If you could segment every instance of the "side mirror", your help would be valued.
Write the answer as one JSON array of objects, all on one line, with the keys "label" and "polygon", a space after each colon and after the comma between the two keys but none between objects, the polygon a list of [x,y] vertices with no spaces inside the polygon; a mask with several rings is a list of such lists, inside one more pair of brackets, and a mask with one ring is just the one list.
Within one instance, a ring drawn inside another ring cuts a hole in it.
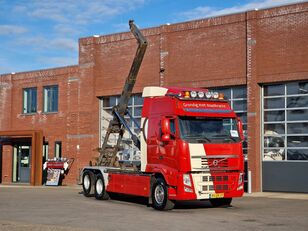
[{"label": "side mirror", "polygon": [[166,142],[170,140],[170,120],[167,118],[163,118],[161,122],[162,136],[162,141]]},{"label": "side mirror", "polygon": [[170,134],[170,120],[168,118],[164,118],[163,117],[161,126],[162,130],[162,134]]},{"label": "side mirror", "polygon": [[239,132],[240,138],[242,141],[245,139],[243,132],[243,126],[242,122],[240,118],[237,118],[237,124]]},{"label": "side mirror", "polygon": [[169,142],[170,140],[170,135],[168,134],[163,134],[162,137],[162,141],[165,142]]}]

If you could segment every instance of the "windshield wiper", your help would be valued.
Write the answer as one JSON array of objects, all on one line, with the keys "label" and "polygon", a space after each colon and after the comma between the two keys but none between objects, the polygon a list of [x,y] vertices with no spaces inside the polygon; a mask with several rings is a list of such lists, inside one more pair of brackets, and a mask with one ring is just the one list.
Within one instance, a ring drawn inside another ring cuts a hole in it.
[{"label": "windshield wiper", "polygon": [[187,135],[183,138],[191,140],[195,140],[199,142],[211,142],[211,138],[210,140],[209,138],[204,136],[191,135]]},{"label": "windshield wiper", "polygon": [[216,135],[211,137],[216,138],[222,138],[231,140],[235,142],[237,142],[237,139],[235,137],[231,137],[231,136],[224,134],[220,134],[222,135]]},{"label": "windshield wiper", "polygon": [[211,139],[207,138],[209,137],[203,136],[199,139],[198,138],[198,142],[200,140],[207,140],[205,141],[211,142]]}]

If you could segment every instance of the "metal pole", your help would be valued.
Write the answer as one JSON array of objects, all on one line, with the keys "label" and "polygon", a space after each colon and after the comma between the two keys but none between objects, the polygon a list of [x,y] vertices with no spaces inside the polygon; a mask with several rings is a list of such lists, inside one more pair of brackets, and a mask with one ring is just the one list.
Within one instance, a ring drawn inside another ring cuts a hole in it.
[{"label": "metal pole", "polygon": [[251,172],[249,169],[248,174],[248,180],[247,178],[248,182],[247,181],[248,184],[248,190],[247,191],[250,195],[252,193],[251,184]]}]

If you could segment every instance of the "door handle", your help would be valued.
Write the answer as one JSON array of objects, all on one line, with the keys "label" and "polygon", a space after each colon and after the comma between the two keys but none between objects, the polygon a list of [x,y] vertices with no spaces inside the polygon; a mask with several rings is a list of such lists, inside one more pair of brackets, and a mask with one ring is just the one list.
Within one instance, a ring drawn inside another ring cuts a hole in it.
[{"label": "door handle", "polygon": [[159,159],[162,160],[164,158],[161,154],[161,156],[159,156]]}]

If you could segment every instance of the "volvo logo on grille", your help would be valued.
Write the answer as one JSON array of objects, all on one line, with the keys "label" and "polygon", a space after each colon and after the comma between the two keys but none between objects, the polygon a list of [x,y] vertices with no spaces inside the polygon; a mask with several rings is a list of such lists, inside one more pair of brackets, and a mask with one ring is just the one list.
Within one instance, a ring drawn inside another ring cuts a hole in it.
[{"label": "volvo logo on grille", "polygon": [[227,158],[223,158],[221,159],[216,159],[212,161],[212,163],[208,166],[213,166],[218,167],[221,162],[225,160],[227,160]]}]

